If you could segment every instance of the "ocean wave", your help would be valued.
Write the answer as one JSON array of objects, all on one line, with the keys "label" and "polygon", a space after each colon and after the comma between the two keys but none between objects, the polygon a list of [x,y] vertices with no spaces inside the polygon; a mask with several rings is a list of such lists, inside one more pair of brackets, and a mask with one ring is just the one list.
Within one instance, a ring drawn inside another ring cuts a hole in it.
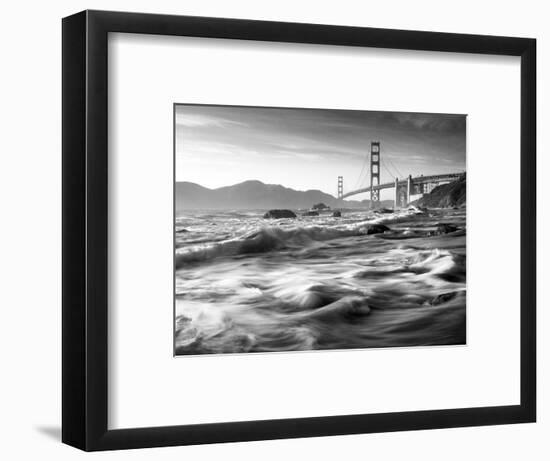
[{"label": "ocean wave", "polygon": [[264,227],[243,237],[191,248],[180,252],[176,255],[176,269],[186,262],[195,262],[208,260],[219,257],[245,254],[264,253],[269,251],[301,248],[313,242],[319,242],[341,238],[368,235],[385,231],[381,225],[370,221],[351,226],[337,227],[313,226],[289,228],[275,227]]},{"label": "ocean wave", "polygon": [[[417,214],[417,210],[405,210],[381,216],[371,216],[367,219],[359,220],[335,225],[333,221],[312,225],[303,224],[286,226],[276,225],[262,227],[258,230],[250,231],[243,236],[227,239],[227,235],[216,239],[209,237],[197,238],[183,242],[176,255],[176,268],[180,268],[183,264],[205,261],[220,257],[262,253],[273,251],[304,248],[314,242],[322,242],[341,238],[365,236],[375,234],[384,238],[395,239],[411,238],[430,235],[430,233],[405,230],[400,230],[393,232],[386,226],[408,219],[412,214]],[[198,243],[202,245],[188,245]]]},{"label": "ocean wave", "polygon": [[366,297],[354,296],[346,296],[322,307],[297,314],[296,316],[302,318],[306,317],[323,321],[338,320],[368,315],[371,312]]},{"label": "ocean wave", "polygon": [[[190,232],[176,235],[177,249],[175,335],[175,346],[177,355],[220,353],[318,350],[446,344],[466,344],[466,215],[457,218],[451,210],[419,214],[407,212],[376,214],[365,211],[347,214],[337,219],[330,216],[267,221],[257,217],[200,222],[192,224],[177,223]],[[391,229],[375,235],[368,235],[376,225]],[[393,237],[407,236],[408,240]]]}]

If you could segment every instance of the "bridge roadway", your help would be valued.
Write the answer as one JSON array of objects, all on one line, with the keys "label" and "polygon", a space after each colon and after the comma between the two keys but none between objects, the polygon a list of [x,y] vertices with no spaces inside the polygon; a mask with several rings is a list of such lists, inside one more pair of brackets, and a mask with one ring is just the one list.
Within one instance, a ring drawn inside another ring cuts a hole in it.
[{"label": "bridge roadway", "polygon": [[[418,176],[414,178],[410,177],[403,179],[376,185],[372,187],[373,190],[380,190],[398,187],[412,187],[416,185],[435,183],[451,182],[460,178],[465,173],[461,172],[462,173],[453,173],[434,175],[422,176]],[[362,188],[345,193],[340,197],[343,199],[355,195],[371,191],[371,185],[367,187]]]}]

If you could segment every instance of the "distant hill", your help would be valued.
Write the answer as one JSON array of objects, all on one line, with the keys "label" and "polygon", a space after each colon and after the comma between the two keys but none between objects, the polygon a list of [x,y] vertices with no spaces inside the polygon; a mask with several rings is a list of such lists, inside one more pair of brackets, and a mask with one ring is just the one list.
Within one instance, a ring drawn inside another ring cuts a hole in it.
[{"label": "distant hill", "polygon": [[462,207],[466,205],[466,175],[465,175],[454,182],[442,185],[435,188],[429,193],[412,203],[418,206],[432,208]]},{"label": "distant hill", "polygon": [[[266,184],[256,180],[250,180],[235,185],[212,189],[207,188],[195,183],[187,182],[176,182],[175,194],[176,202],[176,210],[193,209],[273,209],[277,208],[298,209],[310,209],[314,204],[323,203],[333,208],[362,208],[370,206],[370,201],[366,200],[360,201],[341,200],[319,190],[300,191],[278,185]],[[382,201],[380,206],[393,206],[393,201]]]}]

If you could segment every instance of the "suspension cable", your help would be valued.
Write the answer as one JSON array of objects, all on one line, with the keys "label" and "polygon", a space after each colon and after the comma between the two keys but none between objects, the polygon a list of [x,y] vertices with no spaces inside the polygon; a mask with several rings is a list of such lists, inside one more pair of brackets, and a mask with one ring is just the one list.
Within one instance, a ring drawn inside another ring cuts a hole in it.
[{"label": "suspension cable", "polygon": [[399,170],[394,164],[391,158],[392,157],[388,157],[388,159],[391,164],[398,174],[398,177],[403,177],[403,176]]},{"label": "suspension cable", "polygon": [[356,181],[354,189],[357,189],[360,184],[362,183],[362,177],[365,170],[365,168],[368,162],[368,154],[364,156],[362,167],[359,175]]}]

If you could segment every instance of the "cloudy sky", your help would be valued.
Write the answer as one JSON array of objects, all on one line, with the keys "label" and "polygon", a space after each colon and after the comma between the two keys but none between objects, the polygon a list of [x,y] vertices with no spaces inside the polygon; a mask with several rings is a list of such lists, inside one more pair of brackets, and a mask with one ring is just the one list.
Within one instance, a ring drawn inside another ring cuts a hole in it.
[{"label": "cloudy sky", "polygon": [[344,176],[344,192],[370,184],[368,164],[364,165],[369,153],[371,141],[381,141],[381,183],[399,177],[465,171],[466,117],[462,115],[326,110],[184,105],[177,105],[176,110],[176,180],[194,182],[206,187],[215,188],[253,179],[272,184],[279,184],[299,190],[318,189],[336,196],[338,175]]}]

